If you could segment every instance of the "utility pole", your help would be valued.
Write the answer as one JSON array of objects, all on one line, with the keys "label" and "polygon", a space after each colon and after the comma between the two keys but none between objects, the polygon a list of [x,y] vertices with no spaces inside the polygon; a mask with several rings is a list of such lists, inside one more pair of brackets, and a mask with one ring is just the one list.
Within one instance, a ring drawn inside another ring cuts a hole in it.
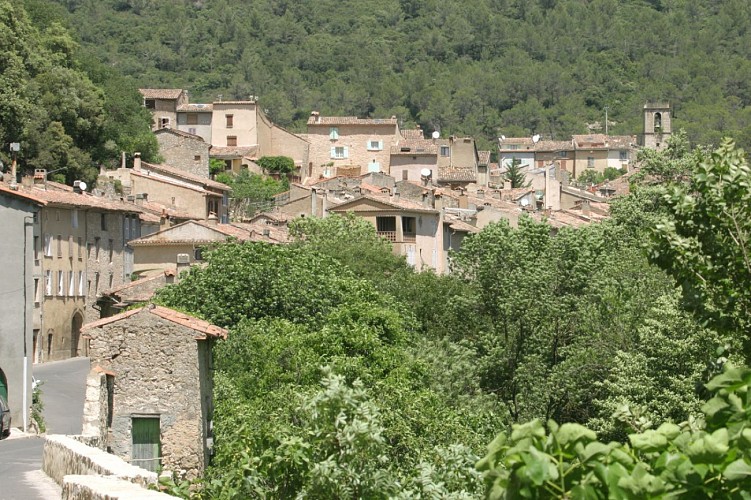
[{"label": "utility pole", "polygon": [[609,107],[607,106],[604,107],[605,113],[605,134],[607,137],[608,133],[608,111]]}]

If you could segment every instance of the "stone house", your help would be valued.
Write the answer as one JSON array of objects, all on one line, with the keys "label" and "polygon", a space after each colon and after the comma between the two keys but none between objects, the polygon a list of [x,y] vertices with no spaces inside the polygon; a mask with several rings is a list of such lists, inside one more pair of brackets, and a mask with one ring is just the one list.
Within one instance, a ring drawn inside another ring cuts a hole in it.
[{"label": "stone house", "polygon": [[446,272],[443,255],[443,235],[442,212],[432,207],[427,201],[423,204],[403,199],[397,194],[391,196],[377,196],[366,194],[328,209],[329,212],[341,214],[350,212],[369,221],[376,229],[377,234],[391,242],[395,254],[404,256],[409,264],[419,271],[429,267],[439,273]]},{"label": "stone house", "polygon": [[209,153],[210,145],[200,136],[170,128],[163,128],[154,132],[159,144],[160,154],[164,160],[165,164],[172,166],[193,175],[204,178],[210,178],[209,165]]},{"label": "stone house", "polygon": [[310,145],[309,160],[310,180],[314,181],[339,175],[356,176],[369,172],[379,172],[390,173],[390,156],[392,147],[398,145],[401,135],[396,117],[385,119],[377,119],[350,117],[324,117],[314,110],[308,120],[306,139]]},{"label": "stone house", "polygon": [[40,310],[35,307],[34,284],[39,284],[42,274],[40,261],[34,259],[34,244],[39,238],[39,212],[46,202],[21,191],[10,189],[7,184],[0,183],[0,232],[4,235],[0,240],[0,253],[3,257],[4,269],[3,278],[0,282],[0,318],[0,394],[10,405],[12,424],[26,430],[28,421],[27,409],[31,406],[31,384],[33,353],[33,339],[38,337],[38,329],[34,331],[34,323],[41,323]]},{"label": "stone house", "polygon": [[576,178],[584,172],[590,170],[601,173],[608,167],[617,168],[627,171],[630,164],[635,160],[636,136],[611,136],[603,134],[590,134],[588,135],[573,135],[572,140],[574,154],[571,173],[572,177]]},{"label": "stone house", "polygon": [[177,121],[177,116],[176,109],[189,101],[187,92],[181,89],[139,89],[143,99],[143,104],[152,114],[152,130],[174,127]]},{"label": "stone house", "polygon": [[216,340],[226,338],[227,331],[200,319],[161,306],[149,305],[84,325],[82,329],[88,339],[90,358],[95,370],[90,374],[84,414],[84,435],[94,438],[105,449],[131,463],[152,471],[164,469],[176,472],[180,477],[193,478],[200,476],[208,463],[212,444],[211,423],[213,416],[212,348]]}]

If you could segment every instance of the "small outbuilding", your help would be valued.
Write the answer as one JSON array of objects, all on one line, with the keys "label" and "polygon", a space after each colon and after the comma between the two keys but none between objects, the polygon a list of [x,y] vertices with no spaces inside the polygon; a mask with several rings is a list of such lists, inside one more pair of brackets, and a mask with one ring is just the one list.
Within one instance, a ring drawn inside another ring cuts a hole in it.
[{"label": "small outbuilding", "polygon": [[89,354],[94,368],[89,376],[84,414],[84,434],[101,447],[131,463],[152,471],[169,470],[188,478],[200,476],[208,463],[212,441],[211,426],[213,412],[212,349],[215,340],[226,338],[226,330],[202,320],[168,308],[151,304],[84,325],[82,331],[89,341]]}]

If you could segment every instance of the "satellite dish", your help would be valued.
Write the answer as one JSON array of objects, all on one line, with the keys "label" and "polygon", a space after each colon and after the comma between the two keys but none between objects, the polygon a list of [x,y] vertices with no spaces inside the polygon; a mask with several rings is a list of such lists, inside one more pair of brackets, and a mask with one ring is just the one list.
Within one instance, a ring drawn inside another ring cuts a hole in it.
[{"label": "satellite dish", "polygon": [[438,139],[440,136],[440,132],[436,130],[432,134],[432,138],[434,139]]},{"label": "satellite dish", "polygon": [[533,143],[535,143],[535,144],[540,141],[541,136],[538,134],[536,134],[532,136]]},{"label": "satellite dish", "polygon": [[501,135],[500,138],[502,141],[505,141],[506,137],[505,135]]},{"label": "satellite dish", "polygon": [[527,198],[523,198],[520,203],[521,203],[522,206],[525,207],[529,205],[529,200]]},{"label": "satellite dish", "polygon": [[431,170],[427,168],[423,168],[420,172],[422,177],[427,177],[425,178],[431,177],[432,173],[432,171]]},{"label": "satellite dish", "polygon": [[87,188],[87,184],[83,181],[82,180],[79,184],[79,187],[81,191],[85,191]]}]

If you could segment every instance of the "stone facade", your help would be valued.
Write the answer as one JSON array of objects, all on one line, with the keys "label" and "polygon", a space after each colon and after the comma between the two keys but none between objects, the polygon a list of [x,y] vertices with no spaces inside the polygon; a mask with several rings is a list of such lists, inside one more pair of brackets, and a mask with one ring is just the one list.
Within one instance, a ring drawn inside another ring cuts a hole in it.
[{"label": "stone facade", "polygon": [[[160,306],[148,306],[143,308],[132,310],[85,325],[83,329],[89,337],[89,351],[92,364],[112,373],[114,381],[110,398],[112,405],[107,412],[111,414],[107,445],[111,452],[127,461],[133,461],[133,429],[135,418],[158,419],[160,440],[161,466],[185,477],[199,477],[209,461],[209,423],[213,415],[211,367],[211,347],[214,339],[226,337],[226,331],[190,316]],[[89,398],[95,402],[100,400],[90,393]]]},{"label": "stone facade", "polygon": [[172,129],[162,129],[155,132],[156,137],[160,148],[160,154],[164,159],[165,163],[181,170],[200,177],[209,178],[209,152],[210,144],[204,141],[201,137]]}]

